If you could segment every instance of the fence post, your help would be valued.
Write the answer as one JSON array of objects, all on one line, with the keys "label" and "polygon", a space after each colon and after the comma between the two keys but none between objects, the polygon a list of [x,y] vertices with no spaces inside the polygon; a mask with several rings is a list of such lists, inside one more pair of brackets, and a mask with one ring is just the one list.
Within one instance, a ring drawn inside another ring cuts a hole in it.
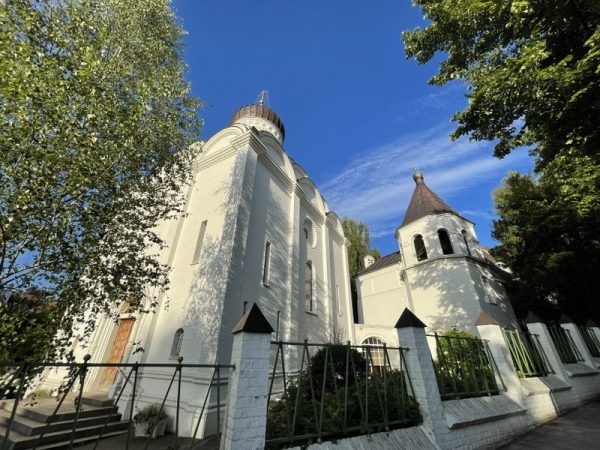
[{"label": "fence post", "polygon": [[504,385],[508,396],[519,404],[523,404],[523,400],[524,392],[518,377],[517,372],[511,357],[500,325],[491,315],[486,312],[482,311],[479,316],[475,324],[476,325],[481,338],[487,341],[489,350],[494,361],[490,361],[490,365],[494,368],[494,362],[501,378],[498,382],[499,389]]},{"label": "fence post", "polygon": [[231,361],[235,367],[232,371],[229,380],[228,391],[223,430],[220,443],[220,450],[246,450],[263,449],[265,442],[267,402],[269,385],[270,340],[273,329],[257,305],[253,304],[233,329],[234,338],[233,343]]},{"label": "fence post", "polygon": [[539,343],[542,347],[550,364],[554,371],[556,376],[568,384],[570,384],[569,378],[564,371],[564,366],[557,351],[549,332],[547,326],[543,323],[541,319],[532,312],[530,312],[525,319],[527,327],[531,334],[537,335],[539,338]]},{"label": "fence post", "polygon": [[562,314],[559,321],[560,326],[568,332],[572,338],[574,344],[584,360],[583,362],[593,368],[597,368],[596,367],[595,363],[586,344],[582,338],[580,330],[570,317],[564,314]]},{"label": "fence post", "polygon": [[420,406],[421,413],[423,417],[423,424],[426,430],[431,433],[431,437],[439,447],[444,448],[443,444],[448,431],[443,411],[440,393],[425,330],[426,325],[406,307],[395,326],[397,330],[400,346],[409,348],[405,353],[405,360],[409,376],[412,382],[415,397]]}]

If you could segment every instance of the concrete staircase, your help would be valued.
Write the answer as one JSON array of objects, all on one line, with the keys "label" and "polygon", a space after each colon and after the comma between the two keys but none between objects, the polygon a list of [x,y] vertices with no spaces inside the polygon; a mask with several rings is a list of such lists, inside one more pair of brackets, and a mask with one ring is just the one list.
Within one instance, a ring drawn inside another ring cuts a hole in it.
[{"label": "concrete staircase", "polygon": [[[37,449],[55,449],[69,447],[76,413],[73,398],[67,398],[48,426],[48,422],[57,404],[57,399],[45,399],[37,401],[34,405],[29,405],[27,400],[21,401],[11,427],[8,450],[32,449],[37,444]],[[108,418],[108,423],[103,433],[103,437],[109,437],[128,432],[129,421],[121,421],[121,414],[113,410],[113,402],[105,397],[95,396],[87,396],[82,399],[82,405],[75,433],[75,443],[80,444],[96,440]],[[13,406],[13,400],[0,401],[0,447],[4,439]],[[43,431],[43,437],[37,442],[39,437]]]}]

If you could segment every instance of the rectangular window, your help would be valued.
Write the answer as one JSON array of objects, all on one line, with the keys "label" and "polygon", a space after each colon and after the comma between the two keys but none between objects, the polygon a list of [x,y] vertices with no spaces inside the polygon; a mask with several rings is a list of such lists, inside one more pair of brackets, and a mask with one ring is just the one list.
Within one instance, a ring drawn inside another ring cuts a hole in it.
[{"label": "rectangular window", "polygon": [[339,285],[337,283],[336,285],[336,290],[335,294],[336,300],[336,304],[338,316],[341,316],[342,314],[341,310],[340,293]]},{"label": "rectangular window", "polygon": [[270,264],[271,248],[271,244],[268,240],[265,244],[264,260],[263,265],[263,277],[262,282],[264,286],[269,286]]},{"label": "rectangular window", "polygon": [[199,261],[201,254],[207,225],[207,221],[206,220],[201,223],[201,224],[197,242],[193,257],[192,264],[197,264]]}]

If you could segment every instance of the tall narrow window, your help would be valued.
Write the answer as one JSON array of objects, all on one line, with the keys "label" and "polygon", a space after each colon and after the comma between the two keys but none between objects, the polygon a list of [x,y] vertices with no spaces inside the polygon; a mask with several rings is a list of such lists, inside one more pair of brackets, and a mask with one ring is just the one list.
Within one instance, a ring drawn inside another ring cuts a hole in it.
[{"label": "tall narrow window", "polygon": [[180,327],[175,333],[172,345],[171,351],[170,358],[176,358],[180,356],[183,340],[184,330]]},{"label": "tall narrow window", "polygon": [[340,289],[338,284],[336,284],[336,292],[335,290],[336,300],[337,310],[338,316],[341,316],[342,314],[341,310],[340,293]]},{"label": "tall narrow window", "polygon": [[206,220],[201,223],[201,224],[197,242],[193,257],[192,264],[196,264],[199,262],[202,250],[203,244],[204,239],[207,225],[207,221]]},{"label": "tall narrow window", "polygon": [[270,265],[271,249],[271,244],[268,240],[265,244],[264,260],[263,265],[263,277],[262,281],[264,286],[269,286]]},{"label": "tall narrow window", "polygon": [[441,230],[438,230],[438,236],[442,250],[443,254],[445,255],[454,254],[451,242],[447,231],[443,229],[439,229]]},{"label": "tall narrow window", "polygon": [[463,239],[467,252],[468,255],[471,255],[471,252],[469,247],[468,238],[468,234],[466,230],[462,230],[461,234],[462,234]]},{"label": "tall narrow window", "polygon": [[424,238],[420,235],[416,235],[414,239],[414,245],[417,258],[418,261],[423,261],[427,259],[427,253],[423,239]]},{"label": "tall narrow window", "polygon": [[307,261],[305,269],[305,310],[312,312],[314,308],[314,297],[313,274],[313,270],[311,261]]}]

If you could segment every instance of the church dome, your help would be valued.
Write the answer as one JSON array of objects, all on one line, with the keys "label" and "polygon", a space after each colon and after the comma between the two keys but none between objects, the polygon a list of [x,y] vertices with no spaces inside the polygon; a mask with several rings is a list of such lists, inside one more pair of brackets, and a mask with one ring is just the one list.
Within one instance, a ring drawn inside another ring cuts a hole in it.
[{"label": "church dome", "polygon": [[415,171],[413,176],[416,186],[402,222],[401,227],[406,225],[428,215],[433,214],[450,213],[460,217],[460,215],[449,205],[436,194],[425,184],[423,172]]},{"label": "church dome", "polygon": [[274,112],[269,106],[265,104],[265,95],[263,91],[257,103],[243,106],[236,111],[231,118],[230,125],[231,125],[239,121],[246,122],[248,121],[243,119],[252,119],[256,118],[265,120],[269,122],[277,128],[281,135],[281,142],[285,137],[285,128],[283,122],[277,113]]}]

